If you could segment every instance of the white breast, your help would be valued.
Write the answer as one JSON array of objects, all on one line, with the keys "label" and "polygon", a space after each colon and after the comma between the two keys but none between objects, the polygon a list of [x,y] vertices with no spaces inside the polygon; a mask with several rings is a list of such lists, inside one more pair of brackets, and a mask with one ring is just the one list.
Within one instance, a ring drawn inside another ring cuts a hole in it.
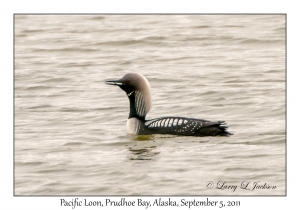
[{"label": "white breast", "polygon": [[140,127],[140,121],[136,118],[130,118],[129,120],[128,118],[126,125],[126,129],[128,134],[138,134]]}]

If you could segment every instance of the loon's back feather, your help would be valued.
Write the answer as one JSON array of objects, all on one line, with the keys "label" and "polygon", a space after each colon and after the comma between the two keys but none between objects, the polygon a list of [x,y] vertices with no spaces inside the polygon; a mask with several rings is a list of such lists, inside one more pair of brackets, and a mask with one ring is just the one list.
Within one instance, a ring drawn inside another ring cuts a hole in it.
[{"label": "loon's back feather", "polygon": [[169,134],[173,135],[196,136],[216,136],[218,135],[223,136],[227,136],[232,134],[228,132],[227,133],[226,128],[224,121],[213,122],[201,119],[188,118],[184,117],[162,117],[154,119],[145,121],[144,126],[140,130],[138,134],[142,135],[149,134]]}]

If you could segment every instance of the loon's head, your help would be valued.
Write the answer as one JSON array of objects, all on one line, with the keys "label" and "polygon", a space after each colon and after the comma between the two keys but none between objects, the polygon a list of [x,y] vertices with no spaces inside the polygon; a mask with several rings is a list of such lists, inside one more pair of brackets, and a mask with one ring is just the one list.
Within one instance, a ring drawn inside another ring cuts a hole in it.
[{"label": "loon's head", "polygon": [[130,101],[130,109],[129,118],[135,117],[144,120],[147,113],[150,111],[151,107],[151,96],[150,85],[148,81],[143,75],[136,73],[129,73],[122,77],[121,79],[117,80],[106,81],[106,84],[111,85],[116,85],[120,87],[121,89],[125,91]]}]

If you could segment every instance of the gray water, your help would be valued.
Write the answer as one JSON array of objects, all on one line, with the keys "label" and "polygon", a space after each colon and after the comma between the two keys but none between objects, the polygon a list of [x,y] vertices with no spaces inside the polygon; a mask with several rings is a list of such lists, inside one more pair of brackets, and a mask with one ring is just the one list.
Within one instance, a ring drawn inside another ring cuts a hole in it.
[{"label": "gray water", "polygon": [[[285,149],[286,140],[285,117],[285,15],[15,15],[15,139],[14,162],[15,166],[14,183],[15,195],[285,195],[286,168]],[[144,75],[150,82],[152,93],[152,107],[146,119],[167,116],[177,116],[199,118],[210,120],[225,120],[234,135],[229,137],[194,137],[157,135],[149,136],[130,136],[126,134],[126,122],[129,111],[129,102],[124,92],[117,87],[105,85],[105,80],[120,78],[129,72],[137,72]],[[256,182],[276,187],[276,189],[263,189],[247,190],[239,188],[244,181],[249,182],[249,189]],[[222,186],[236,185],[238,189],[216,189]]]}]

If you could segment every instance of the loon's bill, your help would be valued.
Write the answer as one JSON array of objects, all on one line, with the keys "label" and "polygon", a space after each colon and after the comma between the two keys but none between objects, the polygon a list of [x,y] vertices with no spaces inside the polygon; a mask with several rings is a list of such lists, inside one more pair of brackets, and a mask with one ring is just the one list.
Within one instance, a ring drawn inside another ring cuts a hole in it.
[{"label": "loon's bill", "polygon": [[151,94],[150,85],[147,79],[143,75],[136,73],[128,73],[122,78],[118,80],[114,80],[106,81],[106,84],[119,86],[123,90],[125,91],[130,102],[130,108],[129,117],[126,124],[127,133],[130,134],[142,135],[157,134],[169,134],[173,135],[194,136],[228,136],[232,134],[227,131],[227,127],[224,121],[219,121],[213,122],[201,119],[188,118],[182,117],[163,117],[150,120],[145,120],[146,114],[150,111],[151,105]]}]

